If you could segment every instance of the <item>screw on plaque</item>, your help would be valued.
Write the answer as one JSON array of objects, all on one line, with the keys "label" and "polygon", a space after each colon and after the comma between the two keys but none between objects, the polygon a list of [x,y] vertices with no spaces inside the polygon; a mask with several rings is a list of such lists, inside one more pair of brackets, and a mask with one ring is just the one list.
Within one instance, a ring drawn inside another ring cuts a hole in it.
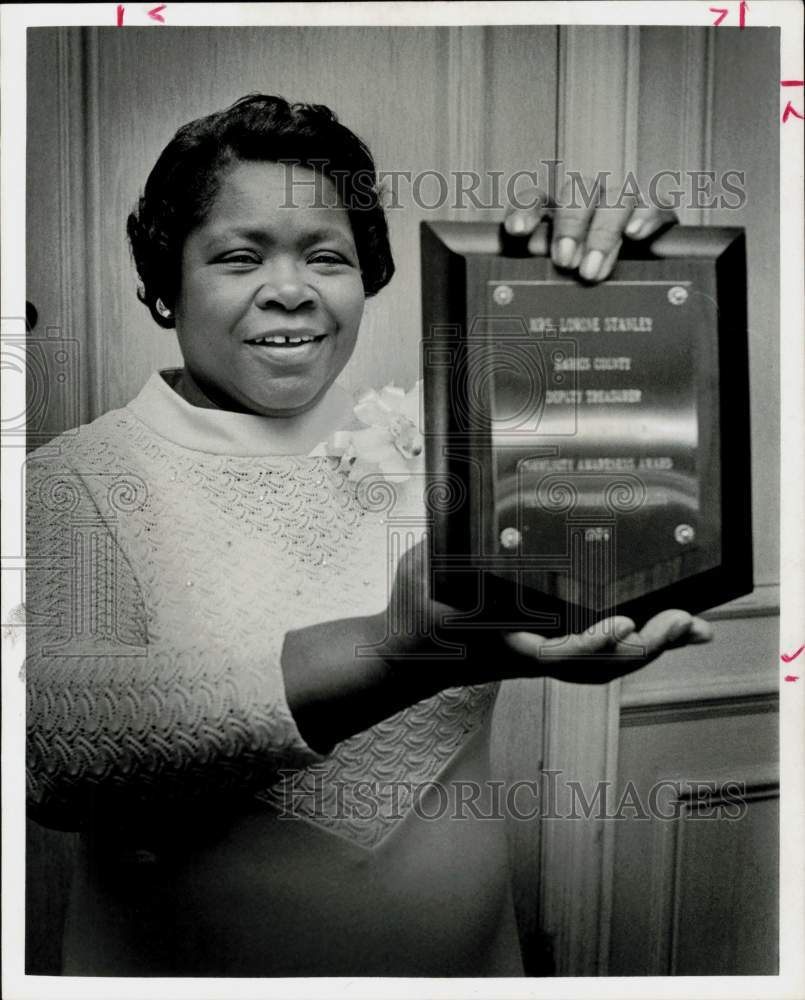
[{"label": "screw on plaque", "polygon": [[503,548],[511,551],[516,549],[520,546],[522,539],[521,531],[514,527],[505,527],[500,534],[500,543]]},{"label": "screw on plaque", "polygon": [[504,284],[500,284],[495,287],[492,296],[495,303],[501,306],[506,306],[512,302],[514,295],[512,288],[508,285]]},{"label": "screw on plaque", "polygon": [[667,295],[669,302],[673,305],[680,305],[685,303],[688,297],[688,290],[682,286],[677,285],[672,287],[668,291]]},{"label": "screw on plaque", "polygon": [[682,523],[676,526],[674,530],[674,537],[677,542],[682,545],[691,543],[695,538],[695,529],[689,524]]}]

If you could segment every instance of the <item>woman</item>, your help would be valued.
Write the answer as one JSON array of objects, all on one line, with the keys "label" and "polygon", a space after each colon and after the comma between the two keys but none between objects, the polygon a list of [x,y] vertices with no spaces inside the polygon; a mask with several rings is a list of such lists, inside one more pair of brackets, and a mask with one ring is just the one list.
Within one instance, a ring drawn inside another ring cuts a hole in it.
[{"label": "woman", "polygon": [[[461,788],[477,788],[477,813],[489,813],[488,731],[497,680],[517,675],[589,679],[588,652],[612,653],[592,678],[600,681],[635,669],[671,645],[707,640],[709,626],[683,612],[666,612],[634,635],[634,623],[620,618],[564,641],[561,658],[533,633],[458,636],[442,622],[448,609],[429,600],[423,548],[416,545],[401,561],[388,598],[387,527],[330,458],[310,453],[351,418],[349,401],[334,382],[354,350],[364,301],[387,283],[394,270],[370,153],[329,111],[256,94],[179,130],[156,163],[128,228],[144,301],[158,325],[176,328],[184,368],[154,375],[134,401],[34,453],[28,465],[29,753],[31,812],[42,822],[83,832],[65,936],[64,973],[76,975],[521,975],[501,819],[481,822],[468,812],[453,820]],[[587,212],[557,218],[555,260],[595,280],[606,276],[630,212],[604,231]],[[428,658],[443,639],[468,646],[462,663]],[[530,220],[514,216],[509,226],[529,230]],[[394,620],[401,607],[414,630]],[[659,223],[647,214],[644,235]]]}]

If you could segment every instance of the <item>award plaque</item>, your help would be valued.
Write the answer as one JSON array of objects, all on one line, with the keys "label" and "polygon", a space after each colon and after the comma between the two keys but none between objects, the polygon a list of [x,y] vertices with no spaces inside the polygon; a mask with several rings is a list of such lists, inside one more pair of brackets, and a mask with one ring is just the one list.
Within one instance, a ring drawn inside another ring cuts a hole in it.
[{"label": "award plaque", "polygon": [[531,628],[549,635],[579,630],[611,614],[627,614],[640,624],[661,609],[675,607],[698,613],[752,590],[747,324],[744,236],[741,229],[674,226],[645,244],[626,242],[611,279],[593,286],[553,267],[548,254],[548,229],[540,226],[526,254],[511,251],[500,228],[488,223],[422,223],[423,361],[433,596],[483,622]]}]

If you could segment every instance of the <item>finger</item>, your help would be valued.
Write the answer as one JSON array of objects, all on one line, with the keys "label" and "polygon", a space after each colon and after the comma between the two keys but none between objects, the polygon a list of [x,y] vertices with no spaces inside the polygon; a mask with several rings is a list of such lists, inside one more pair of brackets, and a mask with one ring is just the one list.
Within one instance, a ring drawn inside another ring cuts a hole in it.
[{"label": "finger", "polygon": [[714,634],[714,630],[711,624],[703,619],[694,616],[691,621],[689,630],[685,637],[686,643],[695,644],[702,644],[712,641]]},{"label": "finger", "polygon": [[548,194],[540,188],[534,186],[518,193],[515,198],[515,204],[507,206],[504,216],[504,228],[510,235],[519,236],[525,236],[531,234],[544,217],[549,206],[550,200]]},{"label": "finger", "polygon": [[580,275],[587,281],[595,282],[604,280],[612,270],[622,243],[623,232],[632,214],[633,206],[629,205],[616,207],[604,206],[597,208],[591,220],[586,239],[585,255],[580,267]]},{"label": "finger", "polygon": [[660,228],[674,222],[678,221],[676,213],[669,209],[665,209],[652,205],[634,209],[624,231],[626,236],[633,240],[643,240],[657,232]]},{"label": "finger", "polygon": [[586,280],[593,282],[601,281],[608,277],[617,259],[624,231],[637,201],[636,196],[621,197],[616,206],[606,205],[606,190],[602,184],[585,186],[583,204],[577,204],[579,194],[573,181],[567,181],[555,214],[552,255],[555,266],[573,269],[580,267],[580,275]]},{"label": "finger", "polygon": [[553,236],[551,250],[551,255],[554,265],[560,268],[575,269],[580,261],[588,228],[600,196],[598,189],[593,183],[585,187],[585,197],[581,197],[574,182],[569,178],[565,183],[556,208],[553,213]]},{"label": "finger", "polygon": [[632,620],[624,616],[616,616],[601,621],[584,632],[567,635],[554,639],[548,639],[535,633],[517,632],[508,634],[507,641],[513,650],[520,654],[531,658],[574,659],[581,658],[615,648],[616,644],[626,636],[634,632],[635,625]]},{"label": "finger", "polygon": [[605,253],[597,250],[588,251],[582,260],[579,270],[580,276],[586,280],[593,283],[601,282],[608,278],[617,260],[623,242],[619,238],[611,250]]},{"label": "finger", "polygon": [[655,616],[646,623],[640,631],[629,637],[624,644],[634,648],[638,646],[642,647],[644,657],[648,660],[655,658],[666,648],[676,645],[683,645],[688,641],[688,637],[693,627],[694,618],[687,612],[676,609],[668,609]]}]

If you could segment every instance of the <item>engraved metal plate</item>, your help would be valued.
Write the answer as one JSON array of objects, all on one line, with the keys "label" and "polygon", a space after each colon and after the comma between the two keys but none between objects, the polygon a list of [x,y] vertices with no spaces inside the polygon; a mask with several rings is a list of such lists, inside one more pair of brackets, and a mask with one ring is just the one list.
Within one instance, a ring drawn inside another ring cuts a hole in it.
[{"label": "engraved metal plate", "polygon": [[751,590],[751,535],[749,525],[749,444],[743,235],[739,230],[676,227],[622,260],[608,283],[589,287],[555,270],[546,256],[506,257],[494,225],[442,223],[423,226],[423,343],[429,476],[453,502],[431,510],[433,557],[439,599],[509,623],[530,622],[544,631],[576,629],[615,611],[643,618],[667,605],[699,611]]}]

